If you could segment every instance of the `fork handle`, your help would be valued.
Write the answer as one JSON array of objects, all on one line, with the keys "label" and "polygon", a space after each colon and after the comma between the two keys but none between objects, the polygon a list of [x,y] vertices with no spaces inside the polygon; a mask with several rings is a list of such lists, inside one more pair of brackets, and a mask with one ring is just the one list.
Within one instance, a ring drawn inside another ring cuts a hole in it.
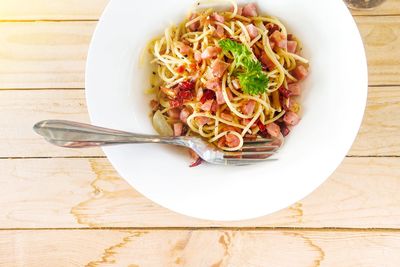
[{"label": "fork handle", "polygon": [[35,132],[42,136],[49,142],[58,146],[72,148],[80,148],[132,143],[156,143],[182,145],[180,138],[174,137],[163,137],[155,135],[149,135],[139,134],[104,128],[82,123],[62,120],[45,120],[35,124],[33,128]]}]

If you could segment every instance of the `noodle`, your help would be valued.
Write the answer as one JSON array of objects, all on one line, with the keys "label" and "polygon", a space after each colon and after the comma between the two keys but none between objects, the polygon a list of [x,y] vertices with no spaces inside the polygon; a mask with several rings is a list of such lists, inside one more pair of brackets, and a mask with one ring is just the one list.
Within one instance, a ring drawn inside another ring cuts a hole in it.
[{"label": "noodle", "polygon": [[[177,26],[172,25],[165,30],[163,36],[155,39],[149,44],[149,51],[153,57],[151,63],[156,65],[155,73],[159,81],[148,93],[154,92],[156,96],[153,112],[160,111],[177,135],[200,136],[226,151],[236,151],[241,149],[248,135],[254,138],[260,136],[278,138],[289,131],[297,122],[300,107],[294,98],[299,95],[299,81],[303,80],[307,74],[309,61],[299,54],[302,48],[300,41],[292,35],[288,35],[285,25],[278,18],[262,15],[250,16],[244,13],[243,8],[238,6],[235,0],[219,1],[231,4],[231,11],[197,10],[187,19]],[[233,40],[247,49],[249,59],[263,66],[263,72],[268,82],[263,86],[264,91],[250,94],[241,84],[242,80],[238,78],[238,69],[242,66],[237,62],[234,54],[219,47],[220,41],[226,39]],[[218,2],[218,0],[206,0],[199,3],[206,3]],[[282,129],[279,133],[270,129]]]}]

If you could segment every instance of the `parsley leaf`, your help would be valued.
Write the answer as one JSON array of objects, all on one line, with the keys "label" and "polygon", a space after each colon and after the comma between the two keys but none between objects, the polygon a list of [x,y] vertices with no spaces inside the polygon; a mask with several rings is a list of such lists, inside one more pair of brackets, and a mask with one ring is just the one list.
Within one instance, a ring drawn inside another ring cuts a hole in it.
[{"label": "parsley leaf", "polygon": [[260,62],[252,59],[252,54],[245,45],[239,43],[235,41],[229,39],[225,39],[218,42],[219,46],[226,52],[230,52],[234,57],[234,62],[236,67],[235,71],[244,92],[248,94],[255,95],[265,93],[268,85],[269,80],[266,74],[262,71],[262,67]]}]

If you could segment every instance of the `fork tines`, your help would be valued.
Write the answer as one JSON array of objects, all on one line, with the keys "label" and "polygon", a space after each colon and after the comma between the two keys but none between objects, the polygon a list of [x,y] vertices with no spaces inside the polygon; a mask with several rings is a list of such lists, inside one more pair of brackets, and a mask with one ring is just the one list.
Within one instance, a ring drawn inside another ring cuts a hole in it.
[{"label": "fork tines", "polygon": [[237,165],[245,165],[267,160],[271,160],[270,157],[279,149],[279,145],[273,145],[271,139],[258,138],[258,139],[251,140],[245,141],[244,145],[240,151],[228,152],[224,152],[224,158],[228,164]]}]

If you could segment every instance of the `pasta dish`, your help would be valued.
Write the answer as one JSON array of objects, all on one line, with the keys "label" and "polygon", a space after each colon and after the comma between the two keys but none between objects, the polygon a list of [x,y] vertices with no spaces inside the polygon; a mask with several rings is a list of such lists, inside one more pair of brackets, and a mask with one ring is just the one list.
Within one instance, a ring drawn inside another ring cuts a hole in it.
[{"label": "pasta dish", "polygon": [[296,36],[287,32],[285,25],[278,19],[272,16],[260,15],[254,2],[240,7],[232,0],[232,5],[224,11],[217,11],[213,9],[206,9],[192,12],[182,23],[167,28],[162,36],[151,41],[149,48],[154,66],[152,75],[150,92],[155,94],[155,98],[151,102],[154,128],[162,135],[189,136],[199,136],[225,151],[239,151],[245,140],[261,137],[282,140],[300,120],[300,110],[299,97],[301,93],[301,83],[308,75],[309,61],[301,56],[302,44]]}]

